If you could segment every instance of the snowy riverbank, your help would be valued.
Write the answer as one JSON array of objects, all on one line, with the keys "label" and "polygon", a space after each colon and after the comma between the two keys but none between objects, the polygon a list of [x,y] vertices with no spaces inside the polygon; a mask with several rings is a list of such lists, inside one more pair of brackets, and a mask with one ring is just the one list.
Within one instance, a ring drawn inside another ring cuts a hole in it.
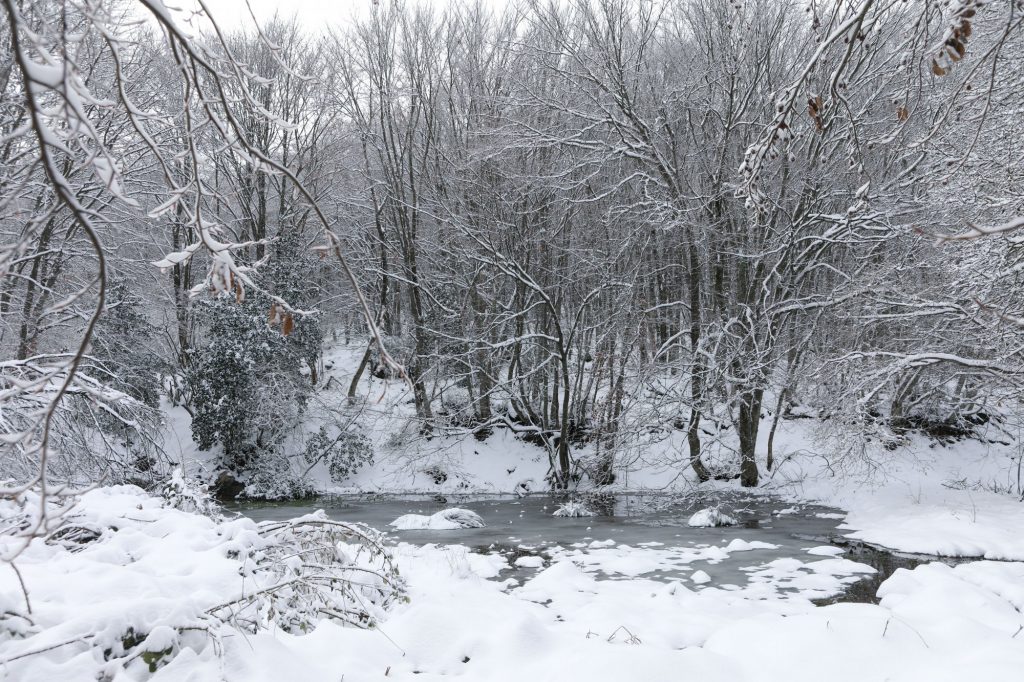
[{"label": "snowy riverbank", "polygon": [[[774,440],[775,468],[769,473],[762,462],[762,485],[755,491],[781,496],[794,502],[816,502],[847,511],[844,528],[852,537],[905,552],[1024,561],[1024,507],[1011,492],[1018,490],[1022,446],[997,425],[980,426],[977,438],[940,442],[914,432],[904,437],[897,448],[889,449],[878,441],[860,443],[858,451],[837,455],[844,445],[821,440],[820,423],[813,419],[781,420]],[[357,401],[349,403],[346,388],[360,357],[360,348],[339,344],[326,352],[324,386],[318,395],[323,413],[347,415],[363,428],[373,444],[374,462],[355,471],[341,484],[332,481],[323,464],[309,468],[308,477],[315,489],[334,494],[419,494],[453,496],[464,494],[508,494],[545,491],[549,464],[545,450],[500,427],[481,441],[469,433],[440,432],[428,437],[415,432],[407,387],[400,382],[366,378],[359,388]],[[698,488],[685,459],[685,440],[682,431],[673,431],[623,452],[617,461],[615,483],[602,489],[615,493],[642,492],[693,494]],[[183,409],[167,407],[168,425],[164,440],[170,456],[195,474],[211,470],[216,453],[199,451],[191,437],[188,417]],[[723,464],[736,458],[724,436],[705,451],[711,464]],[[700,486],[700,490],[739,490],[737,482],[714,481]],[[759,453],[767,450],[769,413],[759,435]],[[575,454],[587,456],[586,446]]]},{"label": "snowy riverbank", "polygon": [[[769,562],[756,557],[765,545],[739,527],[734,538],[718,545],[645,543],[598,537],[588,544],[542,548],[519,558],[457,545],[393,544],[393,556],[410,598],[377,612],[378,628],[362,631],[324,618],[306,633],[284,631],[264,609],[262,629],[239,628],[237,620],[210,619],[210,609],[270,587],[268,573],[255,580],[246,552],[259,554],[260,526],[245,518],[219,522],[169,508],[134,488],[103,488],[84,495],[76,522],[101,530],[84,544],[34,542],[0,578],[2,604],[0,674],[4,680],[226,680],[231,682],[415,680],[577,680],[589,682],[651,680],[954,680],[967,672],[993,682],[1016,680],[1024,664],[1024,506],[1010,493],[1020,455],[1016,443],[963,440],[943,444],[912,434],[893,450],[871,443],[856,456],[836,457],[817,440],[813,419],[782,421],[774,443],[777,465],[754,492],[788,500],[794,510],[813,502],[843,510],[840,533],[899,551],[988,559],[951,567],[938,561],[896,571],[878,588],[876,604],[814,605],[873,572],[839,548],[808,542]],[[339,486],[318,466],[309,472],[319,489],[329,493],[414,493],[445,497],[542,491],[549,463],[543,450],[500,428],[482,441],[468,434],[440,433],[428,438],[410,432],[401,389],[385,382],[365,385],[354,409],[374,444],[376,459]],[[692,495],[698,490],[683,460],[679,433],[622,457],[609,491]],[[184,415],[172,410],[167,442],[193,473],[209,466],[211,454],[195,450]],[[339,348],[332,357],[338,375],[323,399],[335,410],[347,409],[340,391],[351,351]],[[743,581],[725,582],[712,577],[714,561],[746,559]],[[701,495],[739,492],[736,482],[716,481],[700,486]],[[351,550],[327,564],[345,576]],[[726,460],[733,454],[724,448],[708,455]],[[18,577],[29,589],[26,603]]]},{"label": "snowy riverbank", "polygon": [[[758,548],[740,539],[715,549],[607,545],[547,552],[544,567],[519,586],[501,579],[512,567],[501,555],[470,553],[465,547],[398,544],[394,559],[407,584],[409,602],[391,605],[376,630],[359,630],[322,619],[308,634],[288,634],[269,621],[269,629],[246,632],[209,616],[211,608],[266,587],[247,567],[247,548],[258,547],[259,527],[247,518],[220,522],[161,506],[160,501],[130,487],[100,489],[86,494],[76,512],[75,524],[100,531],[98,537],[78,544],[34,542],[0,578],[4,616],[0,660],[1,679],[65,682],[112,680],[344,681],[385,680],[584,680],[591,682],[631,680],[947,680],[960,679],[966,669],[983,680],[1015,680],[1024,665],[1024,563],[980,561],[952,568],[938,562],[896,572],[879,589],[880,603],[815,606],[809,599],[836,593],[869,568],[810,543],[802,555],[750,568],[751,580],[744,586],[708,584],[700,573],[702,562]],[[690,578],[661,583],[630,574],[639,562],[651,566],[681,563],[694,570]],[[352,554],[351,549],[336,559],[342,569]],[[22,596],[19,574],[28,589],[30,604]]]}]

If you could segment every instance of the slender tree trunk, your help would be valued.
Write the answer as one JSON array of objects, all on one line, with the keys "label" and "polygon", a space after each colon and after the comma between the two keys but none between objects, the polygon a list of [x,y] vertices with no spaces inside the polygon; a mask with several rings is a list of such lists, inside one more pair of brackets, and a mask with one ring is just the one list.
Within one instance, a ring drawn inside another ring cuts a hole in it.
[{"label": "slender tree trunk", "polygon": [[347,394],[347,399],[351,402],[355,400],[358,383],[368,364],[372,354],[373,341],[371,340],[368,344],[356,371],[351,379]]},{"label": "slender tree trunk", "polygon": [[760,479],[756,461],[756,445],[759,428],[763,389],[757,389],[747,390],[740,394],[738,427],[740,442],[740,479],[742,487],[756,487]]},{"label": "slender tree trunk", "polygon": [[699,350],[701,332],[700,299],[700,278],[699,255],[692,239],[692,235],[688,235],[690,243],[688,255],[689,265],[690,340],[692,364],[690,381],[691,393],[691,413],[687,429],[687,438],[690,464],[701,483],[710,480],[710,473],[701,458],[701,442],[699,429],[701,417],[700,405],[704,398],[704,362]]}]

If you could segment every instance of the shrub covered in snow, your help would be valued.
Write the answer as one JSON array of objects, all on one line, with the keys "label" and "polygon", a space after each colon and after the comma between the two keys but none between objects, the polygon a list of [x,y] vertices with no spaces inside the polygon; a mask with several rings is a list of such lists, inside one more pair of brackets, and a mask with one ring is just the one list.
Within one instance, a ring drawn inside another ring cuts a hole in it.
[{"label": "shrub covered in snow", "polygon": [[247,624],[257,629],[271,620],[283,630],[294,633],[307,632],[322,618],[329,618],[360,627],[372,627],[388,605],[404,597],[404,587],[388,553],[382,544],[380,534],[366,526],[330,520],[322,510],[312,514],[288,521],[260,523],[258,532],[263,542],[255,544],[242,558],[241,575],[250,577],[270,588],[239,596],[210,610],[228,620]]},{"label": "shrub covered in snow", "polygon": [[553,514],[553,516],[574,518],[579,517],[589,517],[596,516],[596,513],[587,507],[584,503],[577,501],[570,501],[559,507]]},{"label": "shrub covered in snow", "polygon": [[293,470],[290,460],[279,452],[269,452],[259,459],[255,459],[246,475],[242,497],[254,499],[282,500],[312,497],[316,492],[315,485],[299,472]]},{"label": "shrub covered in snow", "polygon": [[311,465],[321,461],[326,462],[331,480],[336,483],[342,483],[363,466],[373,464],[374,454],[371,440],[361,433],[349,430],[341,431],[335,438],[329,438],[326,427],[321,427],[317,433],[310,437],[306,444],[305,457],[306,462]]},{"label": "shrub covered in snow", "polygon": [[267,324],[267,311],[272,307],[268,297],[254,293],[238,303],[233,296],[223,296],[201,303],[198,316],[207,328],[207,344],[192,350],[186,378],[194,413],[192,424],[193,437],[202,449],[208,449],[219,445],[223,450],[222,467],[237,473],[248,471],[262,458],[277,451],[285,435],[295,427],[303,412],[311,388],[309,379],[302,373],[303,351],[291,338]]},{"label": "shrub covered in snow", "polygon": [[[158,373],[166,369],[166,363],[153,349],[159,336],[159,330],[149,321],[144,300],[131,289],[130,283],[123,278],[114,278],[109,287],[106,313],[99,320],[92,339],[92,356],[102,368],[103,372],[95,371],[98,378],[153,409],[158,408],[161,391]],[[99,411],[98,418],[103,419],[105,414]]]},{"label": "shrub covered in snow", "polygon": [[200,514],[208,517],[215,518],[220,516],[221,510],[206,486],[196,480],[186,477],[181,467],[177,467],[173,471],[169,480],[161,487],[160,494],[164,499],[167,506],[181,511]]},{"label": "shrub covered in snow", "polygon": [[422,469],[422,472],[432,479],[435,484],[440,485],[448,480],[448,473],[442,465],[435,463],[427,466]]},{"label": "shrub covered in snow", "polygon": [[[0,534],[0,555],[7,557],[20,548],[17,571],[0,571],[0,660],[9,679],[141,679],[177,661],[213,660],[222,655],[224,641],[245,632],[277,627],[295,635],[310,631],[323,618],[358,627],[371,627],[395,601],[404,599],[405,586],[378,534],[366,527],[329,520],[322,512],[290,521],[258,524],[243,518],[227,520],[184,511],[131,485],[88,491],[74,508],[63,510],[61,527],[26,543],[16,532],[24,525],[26,509],[8,500],[0,504],[0,528],[16,531]],[[194,500],[197,496],[183,478],[173,477],[171,499]],[[169,671],[168,679],[184,679]]]},{"label": "shrub covered in snow", "polygon": [[577,460],[577,466],[595,486],[604,486],[614,484],[616,477],[614,470],[615,460],[612,452],[604,452],[600,454],[589,453],[582,456]]}]

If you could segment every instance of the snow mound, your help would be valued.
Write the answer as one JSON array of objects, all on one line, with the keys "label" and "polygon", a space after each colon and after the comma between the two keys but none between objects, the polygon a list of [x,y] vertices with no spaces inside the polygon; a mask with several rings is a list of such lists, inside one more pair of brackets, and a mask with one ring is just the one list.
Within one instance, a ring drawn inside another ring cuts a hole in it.
[{"label": "snow mound", "polygon": [[839,556],[845,553],[844,548],[828,545],[823,546],[817,546],[806,550],[808,554],[819,556]]},{"label": "snow mound", "polygon": [[[96,488],[69,502],[65,525],[47,538],[26,539],[9,532],[0,534],[0,557],[18,556],[18,570],[0,570],[0,678],[15,680],[149,680],[152,673],[165,680],[218,679],[220,666],[249,654],[223,654],[233,640],[249,642],[299,636],[326,625],[372,628],[392,605],[405,601],[406,587],[381,536],[367,527],[330,520],[321,511],[294,520],[257,523],[245,518],[215,518],[171,507],[171,502],[130,485]],[[43,503],[32,489],[20,501],[0,500],[0,528],[20,528],[24,509],[36,509]],[[187,480],[178,475],[175,485],[183,489]],[[258,677],[243,673],[239,679],[253,680]],[[303,670],[296,679],[311,679]]]},{"label": "snow mound", "polygon": [[388,524],[398,530],[452,530],[470,528],[482,528],[486,525],[481,517],[473,511],[460,508],[449,508],[429,516],[414,514],[404,515]]},{"label": "snow mound", "polygon": [[572,518],[597,516],[595,512],[591,510],[582,503],[573,501],[564,504],[552,514],[556,517],[565,517]]},{"label": "snow mound", "polygon": [[700,585],[708,583],[711,581],[710,575],[706,572],[702,570],[696,570],[691,576],[691,581],[696,584]]},{"label": "snow mound", "polygon": [[738,521],[734,518],[726,514],[717,508],[708,508],[700,510],[691,516],[688,522],[688,526],[693,527],[717,527],[737,525]]}]

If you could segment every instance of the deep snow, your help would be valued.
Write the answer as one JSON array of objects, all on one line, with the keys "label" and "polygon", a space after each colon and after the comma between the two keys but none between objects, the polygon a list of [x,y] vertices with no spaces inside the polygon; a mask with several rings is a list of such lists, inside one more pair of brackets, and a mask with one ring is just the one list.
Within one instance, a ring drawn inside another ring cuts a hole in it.
[{"label": "deep snow", "polygon": [[[984,680],[1016,680],[1024,666],[1024,563],[980,561],[952,568],[937,562],[897,572],[879,588],[880,603],[815,606],[809,598],[836,592],[870,568],[844,558],[833,547],[808,547],[805,559],[795,557],[753,567],[747,586],[717,586],[695,571],[689,581],[605,580],[598,573],[635,574],[640,564],[686,560],[685,548],[609,545],[549,552],[546,566],[521,585],[509,585],[500,575],[511,568],[505,558],[449,545],[396,545],[395,558],[408,583],[410,601],[393,607],[376,631],[346,628],[325,620],[306,635],[289,634],[275,628],[249,634],[223,626],[214,637],[191,637],[172,626],[190,625],[201,610],[253,588],[230,549],[252,535],[256,525],[246,519],[219,522],[171,509],[133,487],[123,487],[86,493],[77,512],[80,523],[108,527],[99,540],[72,549],[35,541],[16,563],[30,593],[32,613],[28,615],[14,570],[0,573],[0,598],[6,613],[0,657],[0,674],[11,680],[188,680],[350,682],[377,680],[579,680],[583,681],[666,680],[958,680],[966,673]],[[144,636],[147,651],[173,650],[153,675],[140,660],[124,669],[104,661],[104,651],[117,643],[129,625]],[[699,550],[744,554],[758,545],[736,538],[728,546]]]}]

